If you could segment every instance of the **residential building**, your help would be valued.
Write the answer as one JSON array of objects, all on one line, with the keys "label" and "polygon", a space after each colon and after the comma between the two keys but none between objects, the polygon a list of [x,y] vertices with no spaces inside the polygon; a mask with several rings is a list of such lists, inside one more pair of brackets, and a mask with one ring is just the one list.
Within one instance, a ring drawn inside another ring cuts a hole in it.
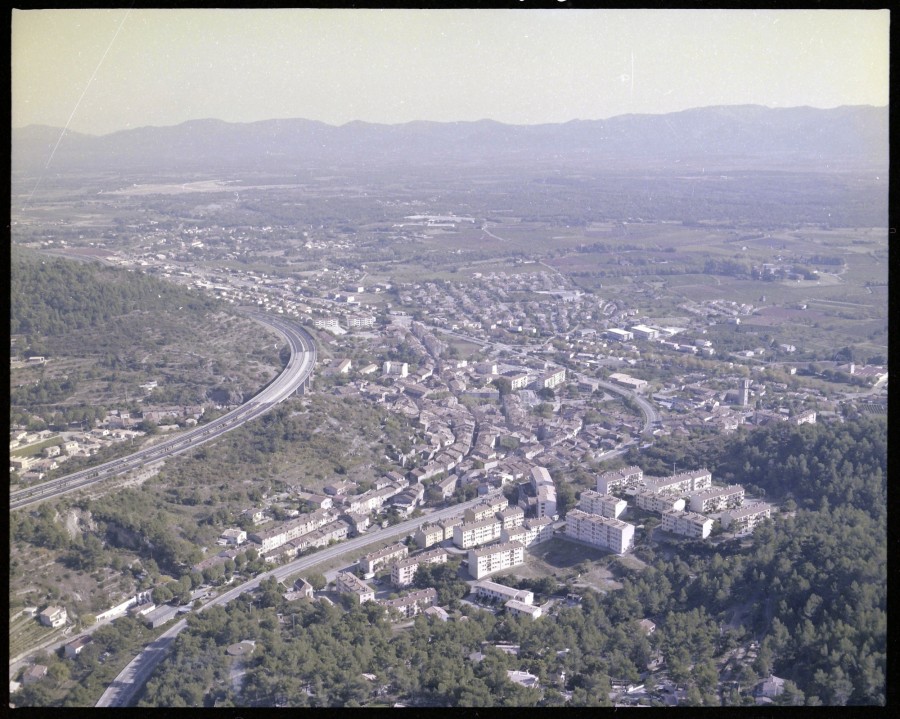
[{"label": "residential building", "polygon": [[586,513],[577,509],[569,511],[566,517],[565,537],[573,539],[620,554],[627,552],[633,546],[635,526],[617,519]]},{"label": "residential building", "polygon": [[361,604],[375,599],[375,593],[372,588],[354,574],[350,572],[339,572],[336,577],[335,582],[335,587],[337,592],[343,594],[353,594],[357,595]]},{"label": "residential building", "polygon": [[420,565],[425,564],[437,564],[446,563],[448,558],[448,553],[442,549],[436,549],[402,559],[393,564],[391,574],[391,580],[394,585],[399,587],[407,586],[413,582],[413,579]]},{"label": "residential building", "polygon": [[414,535],[414,540],[419,547],[424,549],[444,541],[445,537],[444,529],[438,525],[426,523],[419,528]]},{"label": "residential building", "polygon": [[312,585],[303,578],[298,578],[293,585],[293,592],[305,598],[312,599],[314,595],[314,591]]},{"label": "residential building", "polygon": [[543,614],[541,607],[524,603],[513,599],[508,601],[504,605],[507,611],[507,612],[515,616],[525,616],[535,620]]},{"label": "residential building", "polygon": [[495,514],[496,518],[501,522],[503,529],[511,529],[515,527],[521,527],[524,522],[524,510],[518,506],[508,506]]},{"label": "residential building", "polygon": [[67,614],[67,610],[63,607],[53,606],[49,606],[38,614],[40,624],[56,628],[65,625],[68,619]]},{"label": "residential building", "polygon": [[219,538],[223,544],[227,544],[240,545],[247,541],[247,532],[239,528],[230,528],[223,531]]},{"label": "residential building", "polygon": [[483,520],[475,522],[466,522],[453,527],[453,544],[462,549],[470,549],[499,539],[502,525],[495,517],[489,517]]},{"label": "residential building", "polygon": [[41,680],[45,677],[48,671],[47,666],[39,664],[34,664],[25,671],[22,676],[22,684],[26,686]]},{"label": "residential building", "polygon": [[724,487],[712,487],[692,493],[688,496],[688,504],[691,511],[699,513],[708,513],[721,511],[727,509],[733,509],[741,506],[744,495],[744,488],[739,485],[729,485]]},{"label": "residential building", "polygon": [[83,635],[64,646],[64,654],[66,658],[74,658],[78,656],[86,645],[93,641],[93,638],[89,635]]},{"label": "residential building", "polygon": [[555,518],[557,516],[557,498],[556,489],[552,479],[548,471],[543,467],[538,466],[532,468],[532,484],[534,488],[536,496],[537,517],[548,517]]},{"label": "residential building", "polygon": [[791,422],[797,425],[806,424],[806,423],[815,424],[816,422],[817,415],[815,410],[808,410],[791,418]]},{"label": "residential building", "polygon": [[644,325],[638,324],[630,328],[630,330],[633,334],[634,338],[651,341],[657,339],[659,335],[659,331]]},{"label": "residential building", "polygon": [[533,604],[534,598],[533,592],[529,590],[517,589],[487,580],[484,580],[473,583],[471,592],[475,594],[478,599],[484,600],[505,602],[511,600],[515,600],[527,604]]},{"label": "residential building", "polygon": [[509,508],[509,501],[502,495],[480,501],[479,503],[465,510],[463,515],[466,521],[480,521],[484,519],[494,517],[497,513]]},{"label": "residential building", "polygon": [[468,555],[468,569],[470,576],[476,579],[480,579],[485,576],[524,563],[524,546],[517,542],[510,542],[493,545],[479,549],[470,549]]},{"label": "residential building", "polygon": [[710,488],[712,484],[712,476],[708,469],[700,469],[695,471],[685,472],[666,477],[648,477],[645,481],[645,486],[648,491],[667,494],[684,495]]},{"label": "residential building", "polygon": [[733,532],[748,530],[752,530],[757,524],[771,516],[772,506],[763,502],[758,502],[727,511],[723,514],[721,520],[723,527]]},{"label": "residential building", "polygon": [[685,510],[686,504],[684,499],[676,496],[664,494],[658,494],[654,492],[643,490],[645,491],[638,491],[634,496],[636,506],[642,510],[654,512],[661,514],[666,511],[673,510],[681,512]]},{"label": "residential building", "polygon": [[641,391],[647,388],[647,381],[638,379],[626,374],[617,372],[615,373],[611,373],[609,377],[610,381],[635,391]]},{"label": "residential building", "polygon": [[528,383],[528,375],[523,373],[514,373],[508,376],[512,390],[524,389]]},{"label": "residential building", "polygon": [[397,610],[404,618],[410,618],[415,616],[427,608],[435,604],[437,599],[437,591],[433,588],[427,588],[422,590],[416,591],[394,600],[380,600],[378,603],[387,610]]},{"label": "residential building", "polygon": [[250,535],[250,539],[259,544],[261,553],[267,552],[310,532],[314,531],[333,520],[333,515],[327,510],[320,509],[284,523],[271,529],[261,532],[256,532]]},{"label": "residential building", "polygon": [[565,368],[560,368],[549,371],[541,377],[540,382],[542,388],[552,389],[564,383],[565,381],[566,372]]},{"label": "residential building", "polygon": [[389,376],[404,377],[408,376],[408,363],[402,363],[394,361],[387,361],[383,363],[383,376]]},{"label": "residential building", "polygon": [[577,508],[587,513],[613,518],[617,518],[627,509],[627,502],[612,495],[604,494],[590,490],[586,490],[581,493],[578,503]]},{"label": "residential building", "polygon": [[330,330],[338,328],[340,327],[338,318],[331,317],[327,318],[318,318],[313,321],[314,328],[319,329],[326,329]]},{"label": "residential building", "polygon": [[451,496],[456,489],[458,482],[458,475],[453,474],[435,484],[441,492],[442,499],[446,499]]},{"label": "residential building", "polygon": [[694,538],[706,538],[710,535],[714,521],[710,518],[690,511],[680,512],[672,510],[662,513],[662,521],[661,528],[666,531]]},{"label": "residential building", "polygon": [[639,486],[643,481],[643,472],[638,466],[630,466],[625,468],[604,473],[597,478],[596,491],[601,494],[609,494],[614,490],[621,491],[627,489],[633,489]]},{"label": "residential building", "polygon": [[453,539],[455,527],[462,524],[465,519],[461,516],[455,516],[439,521],[436,525],[444,530],[444,540]]},{"label": "residential building", "polygon": [[606,330],[605,334],[607,338],[615,341],[622,342],[632,341],[634,337],[633,333],[620,329],[615,328]]},{"label": "residential building", "polygon": [[380,567],[389,566],[395,562],[408,556],[408,550],[407,546],[401,543],[396,543],[365,555],[359,561],[359,565],[361,570],[368,575],[373,575]]}]

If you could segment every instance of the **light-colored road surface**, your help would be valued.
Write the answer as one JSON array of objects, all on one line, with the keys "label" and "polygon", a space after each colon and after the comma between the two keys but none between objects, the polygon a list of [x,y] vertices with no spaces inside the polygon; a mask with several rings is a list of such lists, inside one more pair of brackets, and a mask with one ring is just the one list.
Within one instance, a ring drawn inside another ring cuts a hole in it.
[{"label": "light-colored road surface", "polygon": [[316,347],[310,334],[298,324],[289,320],[253,313],[250,317],[279,332],[289,343],[291,356],[283,372],[254,398],[229,413],[193,429],[176,434],[170,439],[121,458],[31,487],[10,493],[10,511],[31,506],[47,499],[60,496],[182,453],[208,442],[252,419],[256,418],[295,393],[311,377],[316,361]]},{"label": "light-colored road surface", "polygon": [[[369,545],[389,539],[400,539],[413,532],[424,523],[437,521],[459,514],[484,499],[480,497],[468,502],[432,512],[424,516],[401,523],[388,528],[375,530],[263,573],[252,579],[217,596],[197,611],[203,612],[207,607],[224,605],[246,592],[257,588],[261,582],[272,576],[281,581],[298,572],[307,570],[348,553],[360,550]],[[97,702],[96,707],[117,707],[128,706],[137,692],[146,682],[157,665],[163,660],[176,637],[186,627],[186,620],[181,619],[150,644],[122,670]]]}]

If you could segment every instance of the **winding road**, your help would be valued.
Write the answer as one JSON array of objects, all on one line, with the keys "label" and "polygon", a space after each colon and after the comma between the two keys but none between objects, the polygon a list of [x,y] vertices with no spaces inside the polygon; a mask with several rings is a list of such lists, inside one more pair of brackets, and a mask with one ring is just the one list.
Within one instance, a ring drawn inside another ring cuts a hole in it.
[{"label": "winding road", "polygon": [[179,433],[170,439],[115,460],[30,487],[10,492],[10,511],[21,509],[51,498],[55,498],[163,460],[167,458],[193,449],[212,440],[261,415],[288,398],[305,385],[314,370],[317,354],[313,338],[302,326],[290,320],[275,318],[259,313],[247,313],[251,318],[275,330],[287,340],[291,354],[287,365],[280,375],[251,400],[222,416],[188,431]]}]

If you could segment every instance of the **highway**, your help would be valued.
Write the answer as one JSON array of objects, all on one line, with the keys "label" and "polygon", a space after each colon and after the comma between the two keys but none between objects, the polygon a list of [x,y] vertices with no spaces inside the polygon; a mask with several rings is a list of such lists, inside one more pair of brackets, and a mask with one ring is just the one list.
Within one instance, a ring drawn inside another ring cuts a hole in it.
[{"label": "highway", "polygon": [[10,511],[30,506],[50,498],[54,498],[188,451],[215,439],[264,413],[296,392],[312,374],[317,358],[316,346],[310,334],[297,323],[281,318],[275,318],[259,313],[248,313],[251,318],[279,332],[288,342],[291,354],[287,365],[280,375],[251,400],[224,415],[190,430],[178,433],[170,439],[121,458],[30,487],[10,492]]},{"label": "highway", "polygon": [[[485,497],[479,497],[473,500],[429,513],[421,517],[403,522],[383,530],[378,529],[326,548],[311,555],[299,558],[277,568],[267,571],[240,585],[229,589],[211,600],[197,611],[201,612],[209,607],[225,605],[244,593],[255,589],[265,580],[273,576],[280,582],[299,572],[307,570],[351,552],[359,551],[370,545],[390,539],[399,540],[418,529],[424,523],[438,521],[462,513],[465,509],[483,501]],[[157,665],[164,659],[176,637],[187,626],[186,619],[180,619],[150,644],[123,669],[97,702],[96,707],[117,707],[128,706],[138,691],[146,682]]]}]

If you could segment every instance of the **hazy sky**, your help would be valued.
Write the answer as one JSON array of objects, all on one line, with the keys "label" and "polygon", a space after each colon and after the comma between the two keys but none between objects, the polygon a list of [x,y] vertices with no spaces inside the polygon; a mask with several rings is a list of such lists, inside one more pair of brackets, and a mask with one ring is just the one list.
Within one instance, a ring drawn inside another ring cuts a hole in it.
[{"label": "hazy sky", "polygon": [[180,9],[29,10],[12,12],[12,125],[45,124],[98,135],[144,125],[173,125],[190,119],[213,118],[234,122],[301,117],[338,125],[353,120],[384,123],[491,119],[516,125],[604,118],[627,113],[661,113],[708,105],[739,104],[829,107],[857,104],[888,105],[889,11],[805,10],[562,10],[478,10]]}]

